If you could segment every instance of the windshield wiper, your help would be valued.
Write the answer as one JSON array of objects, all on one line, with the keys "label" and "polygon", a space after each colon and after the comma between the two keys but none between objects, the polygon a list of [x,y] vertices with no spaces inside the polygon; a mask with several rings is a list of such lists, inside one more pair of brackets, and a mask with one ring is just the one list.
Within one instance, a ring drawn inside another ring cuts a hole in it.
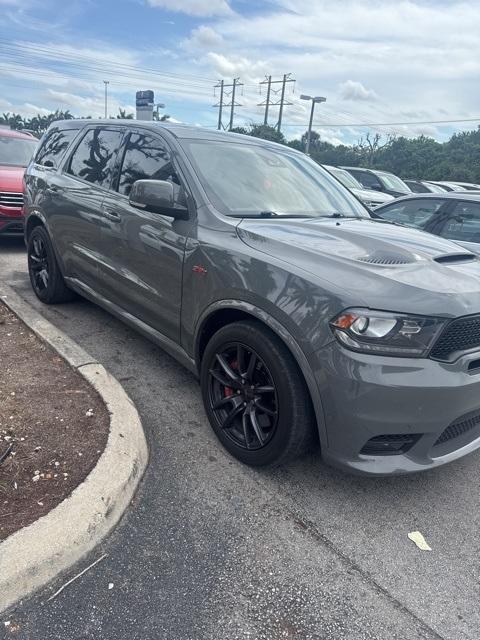
[{"label": "windshield wiper", "polygon": [[306,214],[288,214],[278,213],[274,211],[267,210],[256,213],[250,214],[230,214],[231,217],[250,219],[266,218],[276,218],[281,219],[290,218],[313,218],[318,216],[314,216]]},{"label": "windshield wiper", "polygon": [[397,222],[384,219],[377,215],[368,218],[368,219],[374,222],[380,223],[389,224],[397,226],[407,226]]}]

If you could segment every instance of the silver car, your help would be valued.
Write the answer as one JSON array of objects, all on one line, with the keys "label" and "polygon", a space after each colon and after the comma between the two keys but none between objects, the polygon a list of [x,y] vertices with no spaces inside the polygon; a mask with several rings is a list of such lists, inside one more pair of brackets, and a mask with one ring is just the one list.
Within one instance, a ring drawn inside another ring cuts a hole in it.
[{"label": "silver car", "polygon": [[[320,443],[321,458],[344,469],[374,475],[403,473],[428,469],[460,457],[480,447],[480,262],[476,255],[443,238],[377,219],[337,180],[306,156],[287,147],[250,137],[177,125],[115,120],[68,120],[51,125],[25,175],[26,238],[30,279],[35,294],[46,304],[66,302],[77,294],[97,303],[150,338],[199,376],[206,414],[216,435],[230,453],[249,465],[279,465]],[[180,415],[178,429],[184,429]]]},{"label": "silver car", "polygon": [[359,182],[347,171],[341,168],[328,165],[321,165],[335,177],[369,208],[374,208],[380,205],[393,201],[394,197],[388,194],[373,190],[367,189]]}]

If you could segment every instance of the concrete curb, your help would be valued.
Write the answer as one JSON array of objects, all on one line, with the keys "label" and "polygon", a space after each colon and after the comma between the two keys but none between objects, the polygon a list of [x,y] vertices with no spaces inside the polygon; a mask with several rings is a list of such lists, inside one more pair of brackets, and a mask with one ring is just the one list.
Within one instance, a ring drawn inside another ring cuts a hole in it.
[{"label": "concrete curb", "polygon": [[98,544],[114,527],[130,503],[148,462],[148,449],[140,418],[134,405],[118,381],[85,351],[45,319],[7,285],[0,282],[0,298],[35,334],[50,345],[95,388],[104,401],[110,414],[110,431],[105,450],[88,476],[67,498],[45,516],[10,536],[0,544],[0,613],[45,584],[78,561]]}]

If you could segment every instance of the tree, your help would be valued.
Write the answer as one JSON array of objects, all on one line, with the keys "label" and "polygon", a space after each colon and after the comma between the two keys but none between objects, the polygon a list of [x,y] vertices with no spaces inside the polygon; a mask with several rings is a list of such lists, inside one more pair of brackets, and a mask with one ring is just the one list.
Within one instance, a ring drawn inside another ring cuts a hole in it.
[{"label": "tree", "polygon": [[25,128],[23,119],[21,115],[13,113],[8,112],[4,112],[0,120],[0,124],[4,124],[8,125],[12,129],[20,130]]},{"label": "tree", "polygon": [[166,114],[164,114],[161,116],[160,117],[158,111],[154,111],[153,114],[153,120],[159,121],[162,122],[168,121],[170,119],[170,115]]},{"label": "tree", "polygon": [[118,119],[132,119],[134,118],[134,114],[132,113],[128,113],[127,114],[126,109],[119,108],[119,114],[115,117]]},{"label": "tree", "polygon": [[284,136],[284,135],[275,128],[271,126],[262,124],[252,124],[247,127],[237,127],[230,130],[235,133],[239,133],[283,144],[288,144]]}]

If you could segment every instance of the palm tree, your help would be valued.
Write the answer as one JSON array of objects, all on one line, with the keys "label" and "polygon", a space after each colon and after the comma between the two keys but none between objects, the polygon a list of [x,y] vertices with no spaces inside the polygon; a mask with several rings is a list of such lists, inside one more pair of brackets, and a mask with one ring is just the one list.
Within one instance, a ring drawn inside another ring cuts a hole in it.
[{"label": "palm tree", "polygon": [[127,114],[126,109],[119,108],[119,114],[115,117],[118,119],[132,119],[134,118],[134,114],[132,113],[128,113]]}]

